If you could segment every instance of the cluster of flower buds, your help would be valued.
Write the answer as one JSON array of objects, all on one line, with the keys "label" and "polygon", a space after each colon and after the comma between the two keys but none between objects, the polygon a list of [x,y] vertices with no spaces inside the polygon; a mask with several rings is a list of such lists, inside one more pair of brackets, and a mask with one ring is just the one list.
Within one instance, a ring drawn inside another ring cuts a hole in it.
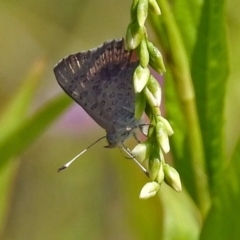
[{"label": "cluster of flower buds", "polygon": [[140,162],[147,162],[150,181],[142,189],[140,194],[140,198],[148,198],[154,196],[158,191],[163,181],[175,190],[177,191],[181,191],[181,183],[179,175],[177,171],[172,167],[165,163],[164,158],[164,153],[168,153],[170,149],[168,137],[174,133],[168,121],[161,116],[155,116],[154,118],[157,123],[155,124],[151,123],[148,134],[148,138],[145,142],[137,144],[132,151],[133,156]]},{"label": "cluster of flower buds", "polygon": [[148,198],[154,196],[158,191],[163,181],[175,190],[177,191],[181,191],[181,183],[179,175],[176,170],[164,162],[164,153],[168,153],[170,149],[168,137],[172,135],[173,131],[168,121],[161,116],[160,108],[161,100],[161,88],[158,82],[150,72],[148,66],[151,66],[157,73],[161,74],[166,71],[161,53],[153,43],[148,40],[147,32],[145,26],[145,22],[147,18],[149,10],[160,16],[161,12],[156,0],[133,0],[131,11],[131,21],[127,29],[126,38],[126,48],[129,50],[136,50],[138,54],[140,61],[139,65],[136,69],[133,78],[133,82],[136,95],[135,112],[135,116],[138,120],[145,111],[150,120],[150,123],[147,136],[149,137],[145,142],[138,144],[132,151],[133,156],[140,162],[147,161],[149,177],[151,181],[146,184],[142,189],[140,194],[140,198]]}]

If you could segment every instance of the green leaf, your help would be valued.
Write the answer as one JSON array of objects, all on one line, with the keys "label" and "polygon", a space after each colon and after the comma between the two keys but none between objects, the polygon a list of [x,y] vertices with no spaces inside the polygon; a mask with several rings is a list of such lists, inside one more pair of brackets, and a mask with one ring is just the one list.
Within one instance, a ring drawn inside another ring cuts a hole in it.
[{"label": "green leaf", "polygon": [[240,138],[233,154],[230,164],[226,170],[222,172],[220,176],[218,176],[218,183],[216,187],[216,192],[211,209],[204,223],[200,239],[205,240],[213,240],[240,239],[239,222],[240,224],[240,189],[239,185],[240,181]]},{"label": "green leaf", "polygon": [[199,213],[198,209],[189,196],[185,191],[178,193],[174,191],[168,186],[166,184],[162,184],[161,188],[158,194],[161,200],[163,211],[164,221],[164,225],[162,229],[163,235],[163,240],[197,240],[200,231],[201,223],[200,213]]},{"label": "green leaf", "polygon": [[197,28],[199,23],[199,19],[202,8],[203,2],[198,0],[176,0],[174,2],[172,10],[174,14],[183,42],[187,54],[189,58],[192,56],[192,52],[196,42],[197,34]]},{"label": "green leaf", "polygon": [[191,164],[189,155],[187,149],[187,137],[186,139],[187,131],[187,126],[184,120],[183,112],[181,110],[181,106],[176,94],[176,90],[174,85],[173,78],[168,70],[167,70],[165,81],[165,87],[164,91],[166,96],[165,103],[167,119],[170,123],[175,133],[169,138],[170,144],[171,154],[173,155],[174,161],[176,168],[180,174],[181,180],[187,190],[193,199],[196,201],[196,190],[194,186],[194,181],[193,170]]},{"label": "green leaf", "polygon": [[193,89],[189,66],[189,60],[186,53],[175,18],[171,11],[168,1],[162,0],[158,0],[162,13],[161,18],[151,15],[151,22],[155,31],[163,46],[164,55],[168,56],[166,65],[167,69],[165,77],[165,83],[166,109],[167,117],[175,133],[170,139],[171,141],[171,151],[174,157],[174,161],[181,176],[184,184],[195,201],[201,203],[203,211],[204,213],[208,204],[208,200],[203,200],[208,198],[208,189],[207,181],[201,177],[204,173],[204,157],[199,124],[198,123],[198,118],[196,109]]},{"label": "green leaf", "polygon": [[226,88],[226,80],[228,73],[228,52],[225,19],[225,0],[216,1],[205,1],[204,4],[199,26],[197,39],[192,60],[192,76],[195,89],[197,106],[202,134],[207,166],[211,185],[214,185],[214,179],[222,167],[225,154],[223,151],[224,140],[223,136],[224,118],[224,103]]},{"label": "green leaf", "polygon": [[[182,107],[184,119],[187,124],[186,134],[187,138],[183,139],[188,143],[185,156],[186,160],[189,156],[192,167],[191,174],[194,178],[195,188],[195,195],[198,194],[197,201],[201,206],[204,215],[208,207],[208,181],[203,176],[210,176],[210,185],[214,190],[214,179],[223,166],[223,114],[224,96],[226,88],[225,84],[228,70],[226,35],[224,12],[224,2],[219,3],[219,1],[204,2],[202,10],[196,37],[197,42],[193,46],[193,57],[189,59],[190,53],[184,48],[186,39],[180,35],[180,29],[176,23],[175,15],[172,16],[166,0],[159,1],[161,9],[165,17],[163,23],[167,33],[160,31],[157,33],[168,34],[169,46],[167,54],[170,54],[170,65],[172,73],[174,77],[176,88]],[[194,91],[191,90],[193,86],[197,97],[194,99]],[[191,72],[191,76],[189,70],[189,65]],[[205,173],[205,164],[207,170]],[[197,113],[195,107],[197,105]]]},{"label": "green leaf", "polygon": [[12,94],[12,100],[6,105],[6,109],[2,112],[0,120],[0,145],[3,140],[20,125],[25,118],[26,118],[27,112],[32,103],[32,99],[36,92],[39,83],[44,71],[45,67],[45,63],[43,59],[40,59],[35,62],[26,77],[16,94]]},{"label": "green leaf", "polygon": [[11,158],[22,152],[24,150],[50,125],[72,102],[64,93],[58,97],[44,105],[44,106],[31,117],[26,118],[16,129],[3,140],[1,141],[0,148],[0,168]]}]

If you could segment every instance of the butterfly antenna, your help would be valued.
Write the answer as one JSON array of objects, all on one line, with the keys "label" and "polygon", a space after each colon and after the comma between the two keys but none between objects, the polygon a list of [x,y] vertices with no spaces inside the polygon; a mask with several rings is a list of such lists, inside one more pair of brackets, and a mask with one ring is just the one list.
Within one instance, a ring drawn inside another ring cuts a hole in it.
[{"label": "butterfly antenna", "polygon": [[79,157],[83,154],[90,148],[97,143],[103,139],[107,137],[105,136],[100,138],[90,145],[77,155],[71,160],[57,170],[57,172],[61,172],[63,170],[67,168]]},{"label": "butterfly antenna", "polygon": [[148,172],[137,160],[132,154],[130,151],[130,149],[128,149],[123,143],[121,147],[121,148],[130,158],[134,160],[134,161],[141,169],[145,174],[148,178],[149,177],[149,173]]}]

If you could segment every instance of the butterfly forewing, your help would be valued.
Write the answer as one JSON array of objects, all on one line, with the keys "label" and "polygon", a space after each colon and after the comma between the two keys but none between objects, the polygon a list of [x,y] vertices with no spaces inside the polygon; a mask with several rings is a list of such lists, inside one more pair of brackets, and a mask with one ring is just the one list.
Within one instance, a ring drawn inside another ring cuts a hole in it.
[{"label": "butterfly forewing", "polygon": [[58,82],[67,94],[83,107],[86,112],[102,127],[108,132],[117,131],[131,125],[136,121],[134,118],[134,107],[135,97],[132,80],[134,71],[139,63],[139,61],[134,51],[126,51],[124,45],[124,39],[107,42],[98,48],[68,56],[59,62],[54,68],[54,72]]}]

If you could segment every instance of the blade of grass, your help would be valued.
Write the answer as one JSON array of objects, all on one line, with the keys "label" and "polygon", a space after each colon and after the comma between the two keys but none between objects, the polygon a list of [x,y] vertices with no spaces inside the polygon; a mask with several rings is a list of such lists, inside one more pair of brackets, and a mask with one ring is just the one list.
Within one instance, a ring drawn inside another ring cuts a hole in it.
[{"label": "blade of grass", "polygon": [[36,92],[39,83],[44,71],[45,67],[45,59],[39,59],[34,63],[22,84],[17,92],[13,94],[10,102],[6,105],[6,109],[2,112],[0,120],[0,146],[2,141],[12,132],[17,128],[26,117],[27,111],[32,103],[32,99]]},{"label": "blade of grass", "polygon": [[72,103],[71,99],[66,96],[62,94],[46,104],[37,112],[31,117],[27,118],[21,123],[19,127],[1,142],[0,149],[0,158],[1,160],[0,165],[0,169],[8,161],[13,157],[20,153],[28,147],[57,117]]}]

